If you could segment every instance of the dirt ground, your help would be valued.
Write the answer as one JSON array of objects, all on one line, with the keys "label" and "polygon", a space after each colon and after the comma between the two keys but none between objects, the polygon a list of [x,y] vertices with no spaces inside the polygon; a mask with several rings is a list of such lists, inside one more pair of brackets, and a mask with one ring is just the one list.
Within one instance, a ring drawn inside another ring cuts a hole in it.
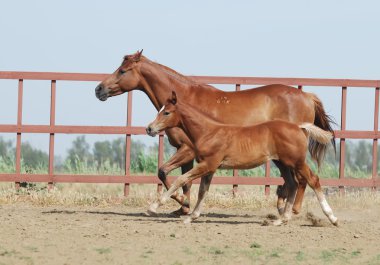
[{"label": "dirt ground", "polygon": [[189,225],[181,224],[181,219],[170,216],[164,208],[157,217],[145,216],[146,209],[124,206],[92,207],[34,206],[23,203],[0,205],[0,264],[176,264],[342,264],[380,264],[380,205],[355,210],[341,209],[333,209],[340,220],[340,227],[331,226],[318,208],[310,211],[322,220],[315,226],[307,216],[306,210],[286,225],[279,227],[261,225],[268,219],[268,213],[276,214],[275,209],[243,210],[236,208],[231,209],[211,208],[206,209],[200,219]]}]

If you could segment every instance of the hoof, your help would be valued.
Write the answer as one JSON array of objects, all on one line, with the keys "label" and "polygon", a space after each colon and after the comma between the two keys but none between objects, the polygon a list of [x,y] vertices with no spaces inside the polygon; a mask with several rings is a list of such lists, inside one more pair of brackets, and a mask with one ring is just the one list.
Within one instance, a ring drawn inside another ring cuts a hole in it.
[{"label": "hoof", "polygon": [[278,208],[278,212],[281,217],[284,213],[285,209],[285,208],[286,207],[280,207],[282,208]]},{"label": "hoof", "polygon": [[273,225],[276,226],[286,225],[287,223],[287,221],[282,219],[278,219],[278,220],[273,221]]},{"label": "hoof", "polygon": [[335,217],[336,218],[335,221],[332,221],[332,224],[337,227],[339,226],[339,223],[337,218]]},{"label": "hoof", "polygon": [[149,208],[146,213],[147,217],[148,216],[154,217],[157,216],[157,212],[151,211]]},{"label": "hoof", "polygon": [[150,216],[156,216],[157,214],[157,209],[159,206],[160,205],[156,202],[154,203],[152,203],[147,211],[147,214]]},{"label": "hoof", "polygon": [[298,210],[293,208],[292,211],[293,214],[297,215],[301,212]]},{"label": "hoof", "polygon": [[273,225],[275,226],[279,226],[283,224],[282,220],[280,219],[273,221]]},{"label": "hoof", "polygon": [[177,210],[170,213],[171,215],[179,217],[180,216],[185,216],[189,214],[189,208],[186,209],[186,210],[181,207],[181,208]]},{"label": "hoof", "polygon": [[191,216],[187,215],[188,216],[182,216],[183,223],[186,224],[191,224],[191,223],[193,219],[192,220]]}]

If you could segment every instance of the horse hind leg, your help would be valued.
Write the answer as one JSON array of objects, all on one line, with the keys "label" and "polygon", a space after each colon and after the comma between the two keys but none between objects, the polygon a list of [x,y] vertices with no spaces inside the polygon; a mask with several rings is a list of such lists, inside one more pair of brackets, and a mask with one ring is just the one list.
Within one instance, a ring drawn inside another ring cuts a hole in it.
[{"label": "horse hind leg", "polygon": [[338,225],[338,218],[334,215],[332,210],[327,201],[320,186],[319,177],[313,173],[306,163],[304,163],[304,164],[300,166],[298,170],[299,176],[305,179],[310,187],[313,189],[316,195],[322,209],[322,210],[332,224],[336,226]]}]

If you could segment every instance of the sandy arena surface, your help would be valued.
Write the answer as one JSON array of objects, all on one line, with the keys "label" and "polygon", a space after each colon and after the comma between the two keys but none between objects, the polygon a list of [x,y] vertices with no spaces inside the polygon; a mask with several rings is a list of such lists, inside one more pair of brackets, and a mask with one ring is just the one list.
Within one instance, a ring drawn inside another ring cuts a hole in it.
[{"label": "sandy arena surface", "polygon": [[333,209],[340,220],[340,227],[330,225],[319,209],[313,209],[312,213],[323,220],[315,227],[306,215],[306,211],[293,219],[290,224],[279,227],[261,225],[266,220],[268,213],[276,214],[275,209],[250,210],[210,208],[206,209],[200,219],[189,225],[182,224],[179,218],[171,217],[164,208],[157,217],[145,216],[145,208],[134,208],[120,205],[108,207],[74,207],[52,206],[47,207],[33,206],[23,203],[0,205],[0,264],[176,264],[335,264],[380,264],[380,210],[379,205],[362,209]]}]

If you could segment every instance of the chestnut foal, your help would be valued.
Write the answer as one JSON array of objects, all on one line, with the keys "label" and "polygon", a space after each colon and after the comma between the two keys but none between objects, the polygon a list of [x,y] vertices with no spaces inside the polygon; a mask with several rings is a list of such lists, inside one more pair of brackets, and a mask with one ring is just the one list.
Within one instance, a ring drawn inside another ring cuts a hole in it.
[{"label": "chestnut foal", "polygon": [[[313,173],[305,162],[308,148],[308,137],[324,145],[328,144],[331,140],[332,134],[317,127],[309,122],[298,125],[280,120],[269,121],[253,126],[242,126],[222,124],[192,106],[177,102],[177,98],[174,91],[156,118],[146,129],[149,135],[154,136],[161,131],[173,127],[181,127],[194,144],[198,163],[193,169],[177,178],[171,187],[160,198],[150,205],[148,213],[152,214],[156,213],[158,207],[163,204],[183,185],[198,178],[202,178],[197,203],[192,214],[185,217],[185,223],[189,223],[200,216],[201,207],[213,175],[217,168],[230,169],[244,169],[253,168],[263,164],[269,160],[273,160],[279,167],[288,189],[288,195],[283,216],[273,224],[279,225],[290,220],[292,215],[292,209],[297,189],[297,182],[306,182],[314,190],[323,211],[333,225],[338,225],[337,220],[325,198],[320,185],[318,176]],[[292,175],[289,171],[294,171]]]}]

